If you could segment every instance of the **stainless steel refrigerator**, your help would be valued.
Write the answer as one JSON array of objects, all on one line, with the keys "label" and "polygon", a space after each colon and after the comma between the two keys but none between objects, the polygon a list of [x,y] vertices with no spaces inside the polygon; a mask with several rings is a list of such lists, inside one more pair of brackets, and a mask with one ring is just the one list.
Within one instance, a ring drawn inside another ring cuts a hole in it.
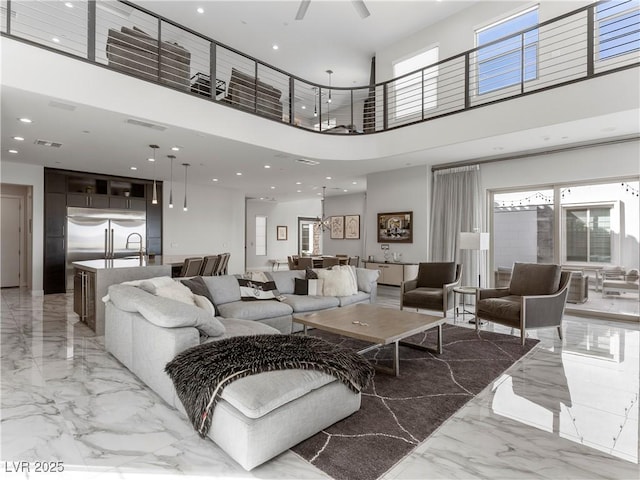
[{"label": "stainless steel refrigerator", "polygon": [[[66,250],[66,289],[69,291],[74,289],[74,270],[72,262],[90,260],[119,258],[136,255],[140,249],[140,245],[146,250],[146,212],[126,210],[67,207]],[[127,247],[127,237],[130,241]],[[140,238],[136,235],[130,234],[139,234]]]}]

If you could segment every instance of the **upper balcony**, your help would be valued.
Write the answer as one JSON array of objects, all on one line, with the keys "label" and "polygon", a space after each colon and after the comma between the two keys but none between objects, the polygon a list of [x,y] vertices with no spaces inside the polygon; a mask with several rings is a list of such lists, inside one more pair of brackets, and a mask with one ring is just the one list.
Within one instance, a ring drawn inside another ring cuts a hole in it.
[{"label": "upper balcony", "polygon": [[23,2],[4,1],[0,23],[4,36],[103,66],[114,71],[148,81],[218,105],[246,112],[302,130],[326,134],[375,134],[444,117],[640,66],[640,12],[637,6],[607,13],[607,4],[602,2],[592,4],[399,77],[385,82],[359,87],[344,87],[317,84],[297,77],[126,1],[100,2],[81,0],[68,2],[29,1]]}]

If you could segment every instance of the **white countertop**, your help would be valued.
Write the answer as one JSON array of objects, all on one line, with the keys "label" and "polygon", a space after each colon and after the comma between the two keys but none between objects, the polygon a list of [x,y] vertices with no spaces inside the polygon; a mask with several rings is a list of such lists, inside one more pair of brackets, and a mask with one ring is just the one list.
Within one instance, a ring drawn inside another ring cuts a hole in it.
[{"label": "white countertop", "polygon": [[100,259],[74,262],[71,263],[76,267],[92,271],[123,268],[142,268],[163,266],[162,260],[158,261],[158,257],[150,261],[146,256],[141,262],[139,258],[104,259]]}]

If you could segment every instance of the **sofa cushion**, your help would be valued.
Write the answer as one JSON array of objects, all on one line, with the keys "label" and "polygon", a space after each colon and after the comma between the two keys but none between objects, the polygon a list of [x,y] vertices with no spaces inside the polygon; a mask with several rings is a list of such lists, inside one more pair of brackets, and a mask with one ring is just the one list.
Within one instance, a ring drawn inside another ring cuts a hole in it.
[{"label": "sofa cushion", "polygon": [[356,274],[358,290],[367,293],[371,293],[372,288],[372,284],[378,279],[380,273],[379,270],[368,269],[362,268],[356,268]]},{"label": "sofa cushion", "polygon": [[219,276],[212,276],[202,277],[209,291],[214,304],[219,308],[222,304],[239,301],[241,297],[240,292],[240,288],[236,277],[232,275],[223,275]]},{"label": "sofa cushion", "polygon": [[419,306],[423,308],[431,307],[439,309],[442,309],[443,301],[443,288],[435,288],[419,287],[405,293],[403,299],[403,304],[409,306]]},{"label": "sofa cushion", "polygon": [[[127,311],[137,311],[150,322],[158,326],[167,328],[188,327],[196,327],[202,334],[213,337],[218,336],[224,333],[224,327],[220,321],[204,310],[194,305],[190,305],[167,298],[155,296],[136,287],[116,284],[109,287],[108,291],[110,299],[117,307]],[[134,304],[137,310],[131,310]]]},{"label": "sofa cushion", "polygon": [[354,295],[338,297],[339,302],[339,306],[342,307],[356,303],[362,302],[366,301],[370,299],[370,294],[363,292],[358,292]]},{"label": "sofa cushion", "polygon": [[226,386],[222,392],[221,397],[248,418],[256,419],[262,417],[277,408],[303,396],[311,391],[319,388],[336,380],[333,376],[314,370],[290,369],[290,370],[266,372],[242,378],[235,381]]},{"label": "sofa cushion", "polygon": [[483,299],[478,302],[476,309],[481,318],[492,318],[509,321],[515,324],[513,325],[519,325],[521,306],[521,296],[510,295],[504,297]]},{"label": "sofa cushion", "polygon": [[279,271],[270,272],[269,275],[276,283],[278,290],[282,295],[293,294],[295,289],[295,278],[304,279],[305,277],[305,270],[283,270]]},{"label": "sofa cushion", "polygon": [[530,295],[548,295],[554,293],[558,290],[560,281],[561,269],[560,265],[550,264],[543,264],[521,263],[515,262],[513,272],[509,288],[510,294],[519,296]]},{"label": "sofa cushion", "polygon": [[238,300],[239,301],[226,303],[218,306],[221,316],[228,318],[234,318],[250,320],[259,320],[282,316],[291,315],[293,311],[292,307],[283,302],[278,302],[267,300],[259,300],[251,302],[245,302]]},{"label": "sofa cushion", "polygon": [[247,320],[232,318],[224,318],[220,317],[219,320],[225,328],[224,334],[219,337],[205,339],[203,343],[220,340],[220,339],[246,335],[275,334],[280,334],[281,332],[277,329],[263,323],[251,320]]},{"label": "sofa cushion", "polygon": [[314,311],[338,307],[339,305],[339,298],[331,296],[301,295],[287,295],[283,302],[291,306],[294,312],[298,313]]},{"label": "sofa cushion", "polygon": [[441,288],[446,284],[455,282],[456,266],[455,262],[432,262],[430,263],[420,264],[417,279],[417,287],[437,288]]}]

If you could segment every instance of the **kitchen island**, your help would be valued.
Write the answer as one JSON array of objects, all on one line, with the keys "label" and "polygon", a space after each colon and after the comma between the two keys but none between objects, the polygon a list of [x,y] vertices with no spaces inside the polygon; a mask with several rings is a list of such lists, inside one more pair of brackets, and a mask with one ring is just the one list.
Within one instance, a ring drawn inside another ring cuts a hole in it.
[{"label": "kitchen island", "polygon": [[138,256],[118,259],[104,259],[73,262],[74,270],[74,312],[80,316],[80,320],[84,322],[99,335],[103,335],[105,327],[105,308],[102,298],[107,294],[108,286],[132,280],[140,280],[162,276],[171,276],[172,263],[158,255],[151,259],[145,256],[141,260]]}]

